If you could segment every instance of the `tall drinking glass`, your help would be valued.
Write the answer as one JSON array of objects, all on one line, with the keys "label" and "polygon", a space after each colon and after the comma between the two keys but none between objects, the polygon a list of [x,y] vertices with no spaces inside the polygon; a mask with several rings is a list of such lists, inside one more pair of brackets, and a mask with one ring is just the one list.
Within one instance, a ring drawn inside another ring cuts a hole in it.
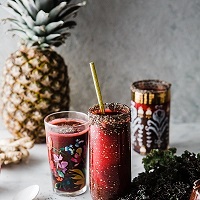
[{"label": "tall drinking glass", "polygon": [[131,164],[130,131],[130,110],[128,106],[117,103],[105,103],[105,114],[101,114],[100,110],[99,105],[95,105],[89,109],[89,122],[90,126],[89,131],[89,165],[90,185],[90,189],[91,195],[93,200],[97,200],[101,199],[106,200],[115,200],[119,197],[125,194],[129,190],[131,181]]},{"label": "tall drinking glass", "polygon": [[61,112],[53,113],[49,115],[44,119],[46,134],[46,139],[48,150],[48,155],[53,187],[54,192],[59,195],[68,196],[75,196],[84,193],[86,190],[86,172],[87,162],[88,128],[88,116],[84,113],[73,111],[63,111]]}]

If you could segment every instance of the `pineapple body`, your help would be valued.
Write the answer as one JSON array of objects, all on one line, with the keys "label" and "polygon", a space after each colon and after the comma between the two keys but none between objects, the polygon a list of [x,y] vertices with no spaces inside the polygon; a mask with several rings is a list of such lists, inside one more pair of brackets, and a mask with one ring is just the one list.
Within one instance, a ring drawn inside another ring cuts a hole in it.
[{"label": "pineapple body", "polygon": [[33,47],[29,48],[22,46],[21,48],[12,54],[7,60],[3,72],[2,90],[1,94],[2,104],[2,118],[9,132],[10,132],[17,138],[28,136],[40,143],[45,141],[44,123],[43,122],[44,118],[47,114],[61,110],[69,110],[69,82],[67,66],[61,56],[50,48],[43,50]]},{"label": "pineapple body", "polygon": [[45,141],[44,122],[43,124],[44,117],[50,113],[62,110],[69,110],[69,81],[67,67],[62,57],[52,49],[63,44],[70,35],[70,30],[76,26],[76,22],[72,19],[77,15],[79,8],[85,5],[85,2],[79,3],[71,3],[71,0],[8,0],[6,6],[0,5],[2,7],[12,15],[7,19],[11,24],[10,31],[21,38],[21,48],[11,55],[9,59],[7,59],[3,74],[2,86],[0,95],[1,97],[2,118],[8,130],[17,138],[28,136],[40,143]]}]

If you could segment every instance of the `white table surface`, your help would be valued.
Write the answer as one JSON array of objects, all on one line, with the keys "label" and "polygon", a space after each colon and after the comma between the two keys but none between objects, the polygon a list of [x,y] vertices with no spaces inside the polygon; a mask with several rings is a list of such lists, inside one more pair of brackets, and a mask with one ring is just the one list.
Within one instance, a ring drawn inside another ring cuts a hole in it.
[{"label": "white table surface", "polygon": [[[89,189],[87,189],[87,192],[82,195],[75,197],[65,197],[59,196],[53,193],[52,189],[49,166],[47,159],[47,149],[45,144],[36,144],[30,151],[29,159],[25,162],[18,164],[12,164],[7,166],[3,166],[1,171],[0,178],[0,200],[12,200],[13,196],[17,193],[17,191],[34,184],[38,184],[40,187],[40,191],[35,200],[62,200],[66,199],[81,200],[91,200]],[[183,153],[184,150],[188,150],[192,152],[196,153],[200,152],[200,124],[171,124],[170,131],[170,147],[177,147],[177,153],[179,154]],[[139,173],[144,170],[141,162],[143,157],[135,152],[132,152],[132,176],[135,177]],[[0,132],[0,138],[11,137],[13,136],[7,132],[1,125]]]}]

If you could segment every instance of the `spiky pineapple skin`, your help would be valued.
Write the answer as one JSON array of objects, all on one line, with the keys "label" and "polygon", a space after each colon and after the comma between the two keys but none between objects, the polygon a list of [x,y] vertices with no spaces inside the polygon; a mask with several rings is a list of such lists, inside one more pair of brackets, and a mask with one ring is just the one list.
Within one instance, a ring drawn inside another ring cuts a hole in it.
[{"label": "spiky pineapple skin", "polygon": [[2,114],[2,118],[8,131],[16,138],[28,136],[35,140],[38,143],[45,142],[44,117],[50,113],[62,110],[69,110],[69,104],[70,100],[69,93],[69,81],[67,65],[65,63],[63,59],[58,53],[51,49],[42,50],[33,47],[29,48],[22,46],[21,48],[12,54],[7,60],[3,72],[2,88],[1,95],[2,103],[1,108]]}]

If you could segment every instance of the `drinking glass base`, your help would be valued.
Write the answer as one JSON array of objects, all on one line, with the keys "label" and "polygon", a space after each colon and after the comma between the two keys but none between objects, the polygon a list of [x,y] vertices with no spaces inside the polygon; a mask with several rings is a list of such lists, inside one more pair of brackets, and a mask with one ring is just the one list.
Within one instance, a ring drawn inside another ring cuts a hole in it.
[{"label": "drinking glass base", "polygon": [[53,189],[55,193],[56,194],[60,196],[65,196],[72,197],[80,195],[86,192],[87,188],[87,186],[84,186],[83,188],[77,191],[73,192],[69,192],[61,191],[57,189],[53,188],[55,189]]}]

